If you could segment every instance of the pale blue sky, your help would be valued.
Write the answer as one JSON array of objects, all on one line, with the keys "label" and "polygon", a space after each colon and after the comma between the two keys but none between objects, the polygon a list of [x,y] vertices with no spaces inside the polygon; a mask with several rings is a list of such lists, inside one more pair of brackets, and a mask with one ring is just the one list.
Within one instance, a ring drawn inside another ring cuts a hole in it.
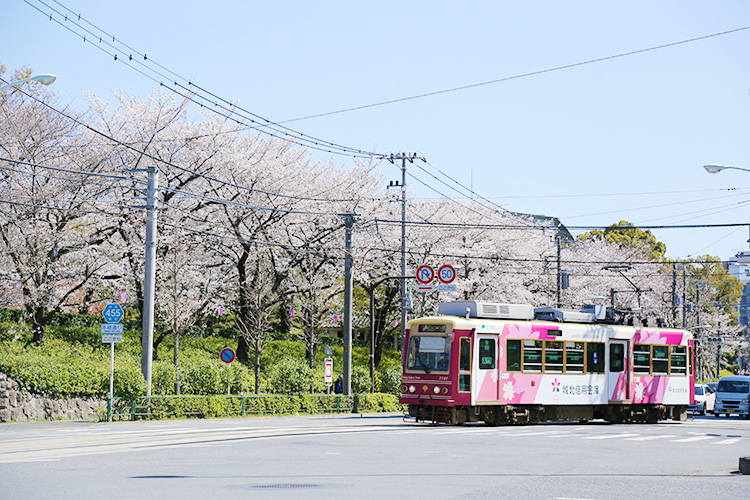
[{"label": "pale blue sky", "polygon": [[[3,0],[0,61],[11,69],[24,65],[59,75],[54,87],[70,105],[82,107],[84,90],[111,101],[110,88],[144,96],[157,84],[94,47],[40,13],[67,8],[165,68],[267,119],[281,121],[516,76],[750,26],[750,1],[553,1],[409,2],[195,1]],[[700,167],[707,162],[750,167],[750,29],[731,34],[606,61],[408,101],[288,123],[291,128],[340,144],[384,153],[417,151],[431,163],[422,167],[439,176],[433,166],[512,211],[557,216],[568,226],[603,226],[623,219],[642,225],[711,224],[750,222],[750,173],[730,171],[711,176]],[[716,229],[655,229],[656,236],[667,244],[669,257],[678,258],[707,253],[726,259],[749,246],[747,228]],[[415,166],[408,172],[443,193],[459,196]],[[437,195],[415,181],[409,191],[419,197]],[[395,180],[401,173],[387,162],[380,168]],[[340,164],[353,161],[346,157],[335,157]]]}]

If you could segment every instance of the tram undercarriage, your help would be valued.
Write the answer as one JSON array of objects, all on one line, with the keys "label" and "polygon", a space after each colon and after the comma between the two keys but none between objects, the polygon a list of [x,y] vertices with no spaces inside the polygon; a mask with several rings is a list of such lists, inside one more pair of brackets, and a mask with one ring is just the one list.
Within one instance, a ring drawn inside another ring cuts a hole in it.
[{"label": "tram undercarriage", "polygon": [[422,405],[409,405],[409,415],[419,421],[460,425],[467,422],[485,422],[488,426],[519,424],[533,424],[545,421],[574,421],[585,422],[596,419],[600,419],[615,423],[656,423],[661,420],[686,420],[687,406],[645,405],[556,405],[499,405],[450,407]]}]

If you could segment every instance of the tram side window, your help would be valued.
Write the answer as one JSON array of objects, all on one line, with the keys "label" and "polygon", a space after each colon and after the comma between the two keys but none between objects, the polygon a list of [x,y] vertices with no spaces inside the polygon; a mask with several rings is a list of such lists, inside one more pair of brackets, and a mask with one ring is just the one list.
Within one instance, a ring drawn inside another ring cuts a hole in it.
[{"label": "tram side window", "polygon": [[521,372],[521,340],[507,340],[506,367],[506,372]]},{"label": "tram side window", "polygon": [[604,343],[590,342],[586,344],[587,356],[587,373],[604,373],[605,369],[604,356],[605,350]]},{"label": "tram side window", "polygon": [[624,371],[624,345],[617,343],[610,343],[610,372],[620,372]]},{"label": "tram side window", "polygon": [[545,358],[544,371],[554,373],[563,373],[564,355],[564,343],[561,341],[544,341],[545,349]]},{"label": "tram side window", "polygon": [[653,375],[668,375],[669,355],[669,346],[661,345],[653,345]]},{"label": "tram side window", "polygon": [[566,366],[565,364],[566,373],[584,373],[584,342],[570,342],[565,342]]},{"label": "tram side window", "polygon": [[495,339],[484,338],[479,340],[479,369],[494,369],[496,357],[495,352]]},{"label": "tram side window", "polygon": [[524,340],[523,357],[523,372],[540,373],[542,370],[542,340]]},{"label": "tram side window", "polygon": [[670,346],[670,374],[675,375],[687,375],[687,346]]},{"label": "tram side window", "polygon": [[633,370],[634,374],[647,375],[651,374],[651,352],[650,345],[640,344],[634,344],[634,355]]},{"label": "tram side window", "polygon": [[460,345],[459,376],[459,392],[471,392],[471,338],[461,338]]}]

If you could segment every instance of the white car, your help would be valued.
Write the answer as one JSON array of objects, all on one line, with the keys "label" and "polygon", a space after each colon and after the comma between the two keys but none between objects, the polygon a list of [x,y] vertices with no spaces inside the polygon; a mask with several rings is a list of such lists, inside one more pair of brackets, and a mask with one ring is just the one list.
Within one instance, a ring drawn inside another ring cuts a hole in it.
[{"label": "white car", "polygon": [[695,385],[695,405],[688,405],[688,410],[694,413],[698,413],[704,416],[707,412],[712,413],[714,410],[714,406],[716,394],[714,392],[708,385]]}]

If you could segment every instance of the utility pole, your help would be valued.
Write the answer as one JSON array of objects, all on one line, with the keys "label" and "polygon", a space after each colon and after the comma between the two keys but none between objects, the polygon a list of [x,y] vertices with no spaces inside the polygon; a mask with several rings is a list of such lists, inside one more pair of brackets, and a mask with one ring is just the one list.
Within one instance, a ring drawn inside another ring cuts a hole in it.
[{"label": "utility pole", "polygon": [[686,294],[687,282],[687,269],[686,265],[683,265],[683,277],[682,306],[682,327],[684,330],[687,326],[687,298]]},{"label": "utility pole", "polygon": [[401,188],[402,218],[401,265],[401,337],[402,347],[405,340],[408,302],[406,278],[407,274],[406,243],[406,161],[413,163],[416,158],[426,161],[415,153],[399,153],[385,158],[394,164],[397,159],[401,159],[401,169],[402,173]]},{"label": "utility pole", "polygon": [[146,207],[147,211],[146,224],[145,262],[144,299],[142,326],[142,370],[146,383],[146,397],[151,395],[152,368],[153,346],[154,316],[155,278],[157,235],[157,211],[156,192],[158,183],[156,168],[147,168],[148,176]]},{"label": "utility pole", "polygon": [[672,326],[675,327],[677,322],[677,300],[678,300],[676,280],[677,278],[676,268],[676,264],[673,264],[672,275]]},{"label": "utility pole", "polygon": [[557,250],[557,275],[556,298],[556,307],[562,307],[561,292],[562,284],[561,261],[561,239],[558,231],[556,238]]},{"label": "utility pole", "polygon": [[158,212],[156,194],[158,186],[157,171],[155,167],[151,167],[144,169],[131,169],[123,171],[130,173],[147,172],[148,176],[147,186],[144,206],[135,206],[134,209],[146,209],[145,268],[142,319],[142,355],[141,366],[146,384],[146,396],[151,396],[153,346],[155,278],[157,238],[157,218]]},{"label": "utility pole", "polygon": [[355,213],[340,214],[344,220],[345,226],[345,273],[344,296],[344,344],[343,355],[344,359],[343,376],[343,391],[346,396],[351,395],[352,351],[352,290],[353,286],[352,263],[352,230],[356,215]]}]

